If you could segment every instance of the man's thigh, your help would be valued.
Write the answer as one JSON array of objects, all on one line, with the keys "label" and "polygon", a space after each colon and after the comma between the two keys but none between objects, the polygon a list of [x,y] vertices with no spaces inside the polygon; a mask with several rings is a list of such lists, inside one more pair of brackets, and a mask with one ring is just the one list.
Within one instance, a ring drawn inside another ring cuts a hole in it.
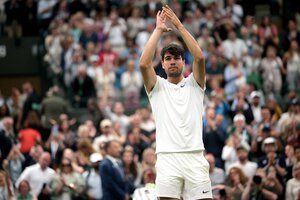
[{"label": "man's thigh", "polygon": [[159,199],[180,199],[180,198],[182,194],[184,181],[182,171],[175,156],[171,153],[163,153],[157,155],[156,170],[157,175],[156,178],[156,193],[158,198],[159,196]]}]

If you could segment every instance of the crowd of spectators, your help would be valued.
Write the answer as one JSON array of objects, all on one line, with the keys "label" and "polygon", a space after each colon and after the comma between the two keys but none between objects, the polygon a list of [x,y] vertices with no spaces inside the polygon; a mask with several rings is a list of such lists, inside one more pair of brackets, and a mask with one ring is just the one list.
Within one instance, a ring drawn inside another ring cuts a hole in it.
[{"label": "crowd of spectators", "polygon": [[[144,45],[155,27],[156,12],[162,8],[162,2],[157,0],[138,1],[90,0],[8,0],[3,2],[0,18],[0,34],[17,39],[28,36],[38,36],[43,38],[46,53],[43,58],[48,73],[51,86],[45,95],[36,93],[33,85],[29,82],[24,82],[21,88],[16,85],[8,96],[0,95],[0,199],[98,199],[110,200],[117,199],[150,199],[155,198],[153,186],[155,178],[155,125],[139,71],[139,57]],[[300,200],[300,49],[300,12],[289,12],[291,18],[285,19],[281,24],[276,21],[282,14],[280,2],[272,0],[271,15],[265,15],[260,19],[254,18],[245,1],[225,0],[208,0],[190,1],[171,0],[165,1],[175,12],[189,31],[197,40],[205,55],[206,73],[206,88],[205,111],[203,115],[203,137],[206,150],[206,158],[210,164],[210,175],[215,199],[277,199]],[[157,53],[166,44],[172,42],[183,44],[175,31],[165,34],[159,45]],[[191,73],[192,56],[186,50],[184,75]],[[166,77],[161,65],[159,53],[154,57],[156,74]],[[79,115],[72,115],[77,110],[85,110]],[[111,169],[116,169],[118,174],[113,173]],[[109,168],[110,161],[113,167]]]}]

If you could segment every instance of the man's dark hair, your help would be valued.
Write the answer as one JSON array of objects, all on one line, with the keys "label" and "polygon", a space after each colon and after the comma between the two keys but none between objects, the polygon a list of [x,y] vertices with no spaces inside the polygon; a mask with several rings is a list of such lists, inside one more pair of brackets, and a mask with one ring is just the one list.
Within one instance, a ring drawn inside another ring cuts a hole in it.
[{"label": "man's dark hair", "polygon": [[181,48],[181,46],[177,44],[172,43],[166,46],[162,49],[160,55],[161,53],[161,59],[164,60],[164,56],[167,52],[175,56],[181,56],[183,60],[184,58],[184,50],[182,46]]}]

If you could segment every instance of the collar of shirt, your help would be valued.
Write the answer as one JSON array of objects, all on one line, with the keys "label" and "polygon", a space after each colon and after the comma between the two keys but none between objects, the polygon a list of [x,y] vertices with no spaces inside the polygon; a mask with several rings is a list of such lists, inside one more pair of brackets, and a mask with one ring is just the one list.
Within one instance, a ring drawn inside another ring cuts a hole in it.
[{"label": "collar of shirt", "polygon": [[117,164],[121,162],[120,159],[117,159],[109,155],[105,156],[112,162],[115,167],[121,167],[119,166],[121,165]]}]

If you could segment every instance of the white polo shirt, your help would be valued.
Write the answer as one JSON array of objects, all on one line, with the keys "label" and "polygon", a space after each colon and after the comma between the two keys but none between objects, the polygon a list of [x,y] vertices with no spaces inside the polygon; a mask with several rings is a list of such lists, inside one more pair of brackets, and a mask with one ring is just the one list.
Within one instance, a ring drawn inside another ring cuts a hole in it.
[{"label": "white polo shirt", "polygon": [[165,79],[158,76],[156,83],[152,91],[148,93],[149,99],[156,124],[156,153],[165,152],[187,152],[191,151],[204,150],[202,135],[202,119],[203,107],[204,91],[198,84],[194,78],[192,73],[177,84],[172,84]]},{"label": "white polo shirt", "polygon": [[42,188],[44,183],[48,184],[54,176],[55,175],[55,171],[52,169],[48,167],[44,170],[42,170],[39,163],[38,163],[31,166],[25,168],[25,169],[20,176],[16,183],[16,185],[17,189],[19,185],[22,180],[26,180],[29,182],[31,189],[30,193],[36,196],[41,192]]}]

